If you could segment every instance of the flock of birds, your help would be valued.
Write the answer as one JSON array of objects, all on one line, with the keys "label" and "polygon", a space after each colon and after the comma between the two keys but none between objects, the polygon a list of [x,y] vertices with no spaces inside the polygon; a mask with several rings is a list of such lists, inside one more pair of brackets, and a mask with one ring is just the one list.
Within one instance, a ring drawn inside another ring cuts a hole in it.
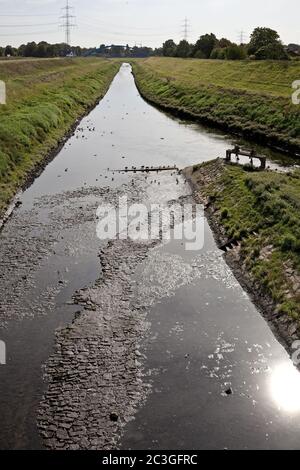
[{"label": "flock of birds", "polygon": [[[170,177],[176,176],[176,184],[179,185],[179,180],[178,176],[182,173],[175,165],[171,166],[170,165],[166,166],[161,165],[157,167],[151,166],[144,166],[144,165],[139,168],[133,165],[130,169],[127,165],[123,170],[111,170],[107,167],[107,172],[112,172],[111,182],[115,181],[115,172],[123,175],[129,172],[137,173],[139,172],[146,173],[145,182],[149,180],[149,184],[156,184],[160,186],[162,182],[157,179],[150,179],[149,173],[154,172],[159,173],[159,171],[164,171],[169,170]],[[88,118],[86,127],[81,126],[76,128],[73,135],[76,139],[81,139],[88,140],[89,137],[85,134],[89,133],[96,132],[96,128],[90,119]],[[98,182],[100,178],[109,179],[108,175],[99,174],[99,177],[94,180]],[[103,137],[106,135],[106,132],[103,130],[100,136]],[[136,181],[135,179],[132,179],[130,184],[134,185]],[[71,139],[68,143],[69,146],[73,145]],[[127,158],[123,155],[120,159],[124,160]],[[65,172],[68,172],[69,168],[65,168]],[[110,131],[110,135],[113,135],[113,131]],[[164,140],[164,137],[160,137],[160,140]],[[97,158],[98,154],[95,154],[93,156]],[[84,181],[84,186],[88,185]],[[184,184],[188,183],[185,179]],[[115,147],[115,144],[112,144],[112,147]],[[62,177],[59,174],[58,177]]]}]

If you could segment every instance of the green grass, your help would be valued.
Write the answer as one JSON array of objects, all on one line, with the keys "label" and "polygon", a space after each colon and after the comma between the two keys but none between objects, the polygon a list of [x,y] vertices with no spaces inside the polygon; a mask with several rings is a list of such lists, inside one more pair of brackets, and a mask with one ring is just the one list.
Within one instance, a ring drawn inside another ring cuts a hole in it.
[{"label": "green grass", "polygon": [[12,197],[25,181],[28,175],[37,165],[43,161],[49,152],[57,147],[59,141],[68,131],[76,120],[80,116],[100,98],[104,95],[119,67],[118,62],[99,59],[53,59],[47,60],[12,61],[0,62],[0,80],[6,81],[7,91],[7,105],[0,105],[0,215],[3,213]]},{"label": "green grass", "polygon": [[131,61],[138,86],[144,97],[160,106],[182,111],[195,118],[227,129],[275,146],[281,146],[296,151],[300,151],[300,106],[293,105],[291,99],[293,81],[300,79],[300,61],[220,61],[189,59],[163,58],[151,58],[149,59]]},{"label": "green grass", "polygon": [[[193,173],[193,179],[199,182],[201,190],[204,195],[213,199],[216,210],[215,214],[227,237],[241,240],[241,256],[247,269],[253,277],[266,291],[278,305],[278,310],[300,321],[300,288],[295,281],[295,276],[300,279],[300,170],[285,174],[273,172],[251,172],[239,166],[233,165],[221,165],[220,171],[220,161],[210,162],[204,166],[198,164]],[[212,171],[214,175],[208,183],[200,183],[202,174],[210,175]]]}]

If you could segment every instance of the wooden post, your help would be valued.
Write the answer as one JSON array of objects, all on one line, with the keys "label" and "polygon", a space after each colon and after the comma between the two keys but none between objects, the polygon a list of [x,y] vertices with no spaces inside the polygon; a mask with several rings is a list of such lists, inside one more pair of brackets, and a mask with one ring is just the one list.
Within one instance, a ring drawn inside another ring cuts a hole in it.
[{"label": "wooden post", "polygon": [[263,170],[267,169],[266,168],[266,157],[262,157],[260,158],[261,164],[260,168]]},{"label": "wooden post", "polygon": [[226,161],[229,162],[231,161],[231,150],[227,150],[226,153]]}]

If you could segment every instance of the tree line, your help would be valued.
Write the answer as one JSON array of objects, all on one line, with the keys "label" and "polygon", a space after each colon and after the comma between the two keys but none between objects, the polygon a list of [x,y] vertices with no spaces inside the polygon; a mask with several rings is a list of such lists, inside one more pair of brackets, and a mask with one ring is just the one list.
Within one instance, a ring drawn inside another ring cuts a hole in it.
[{"label": "tree line", "polygon": [[195,44],[190,44],[187,40],[182,40],[178,45],[171,39],[167,40],[163,45],[161,51],[161,55],[169,57],[177,57],[186,58],[190,57],[204,59],[239,60],[243,60],[248,58],[258,60],[264,60],[268,59],[279,60],[288,60],[290,57],[289,48],[284,46],[278,33],[270,28],[258,27],[252,32],[249,44],[236,44],[225,38],[219,39],[212,33],[202,35]]},{"label": "tree line", "polygon": [[44,41],[38,43],[30,42],[19,47],[15,48],[9,45],[5,47],[0,47],[0,56],[41,57],[39,58],[62,57],[69,55],[80,56],[119,57],[129,58],[134,57],[163,56],[171,57],[209,59],[236,60],[252,59],[261,60],[265,59],[282,60],[287,60],[291,57],[300,57],[300,46],[296,44],[291,44],[287,47],[281,42],[279,34],[274,30],[264,27],[258,27],[252,32],[249,44],[236,44],[225,38],[218,39],[213,33],[202,35],[194,45],[185,40],[180,41],[178,45],[171,39],[164,42],[162,47],[154,49],[147,47],[138,46],[132,47],[120,45],[107,45],[103,44],[98,48],[93,48],[71,47],[64,43],[50,44]]},{"label": "tree line", "polygon": [[35,57],[44,58],[59,57],[63,57],[69,54],[80,56],[84,55],[88,49],[82,48],[79,46],[71,47],[64,43],[50,44],[44,41],[38,43],[34,42],[30,42],[26,44],[22,44],[19,48],[15,48],[9,45],[5,47],[0,47],[0,57]]},{"label": "tree line", "polygon": [[154,54],[153,49],[149,47],[137,46],[132,47],[119,45],[107,45],[103,44],[98,48],[83,48],[79,46],[75,47],[71,47],[64,43],[52,44],[43,41],[38,43],[34,42],[30,42],[19,47],[15,48],[9,45],[5,47],[0,47],[0,57],[36,57],[40,58],[63,57],[68,55],[79,56],[87,56],[116,57],[147,57]]}]

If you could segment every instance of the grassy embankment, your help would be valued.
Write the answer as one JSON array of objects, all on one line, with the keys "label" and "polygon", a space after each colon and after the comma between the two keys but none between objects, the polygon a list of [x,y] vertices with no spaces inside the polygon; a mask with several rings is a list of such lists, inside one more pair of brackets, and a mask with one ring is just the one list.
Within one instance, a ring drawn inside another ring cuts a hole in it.
[{"label": "grassy embankment", "polygon": [[225,239],[232,239],[241,240],[239,252],[239,257],[244,270],[249,273],[255,284],[272,298],[277,307],[273,313],[280,316],[285,314],[295,321],[300,330],[300,170],[285,174],[268,171],[260,172],[251,172],[240,166],[224,164],[221,159],[195,166],[189,171],[193,182],[201,197],[211,202],[210,213],[222,232]]},{"label": "grassy embankment", "polygon": [[246,137],[254,138],[260,142],[300,152],[300,106],[293,105],[291,99],[293,81],[300,79],[300,61],[287,62],[283,61],[224,61],[166,58],[151,58],[132,62],[137,84],[143,96],[150,101],[171,111],[176,111],[210,124],[214,124],[224,129],[242,134]]},{"label": "grassy embankment", "polygon": [[119,63],[98,59],[76,59],[60,59],[17,61],[6,61],[0,62],[0,79],[6,83],[7,89],[7,105],[0,105],[0,217],[12,197],[27,179],[29,174],[43,162],[51,150],[55,149],[62,138],[72,127],[78,117],[82,115],[100,98],[104,95],[119,67]]}]

